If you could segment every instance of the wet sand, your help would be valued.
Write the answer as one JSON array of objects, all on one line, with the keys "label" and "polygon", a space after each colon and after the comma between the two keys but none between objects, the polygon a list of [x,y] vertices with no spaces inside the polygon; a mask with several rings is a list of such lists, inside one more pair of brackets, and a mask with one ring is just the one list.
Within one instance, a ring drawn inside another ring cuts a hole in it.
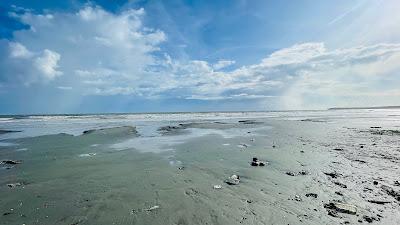
[{"label": "wet sand", "polygon": [[[277,118],[249,118],[244,119],[185,121],[168,122],[169,129],[165,129],[165,124],[160,124],[156,130],[157,136],[142,137],[139,129],[134,129],[130,126],[98,130],[79,135],[59,134],[3,140],[14,145],[0,146],[0,160],[21,160],[20,164],[0,164],[0,224],[174,224],[370,224],[400,224],[400,199],[396,197],[400,190],[400,134],[395,131],[400,130],[398,117],[350,118],[332,117],[288,120]],[[328,208],[326,204],[337,202],[348,204],[356,208],[355,215]],[[233,174],[240,175],[240,184],[228,185],[224,181]],[[267,163],[263,168],[250,166],[253,156]],[[213,185],[220,185],[222,189],[214,189]]]}]

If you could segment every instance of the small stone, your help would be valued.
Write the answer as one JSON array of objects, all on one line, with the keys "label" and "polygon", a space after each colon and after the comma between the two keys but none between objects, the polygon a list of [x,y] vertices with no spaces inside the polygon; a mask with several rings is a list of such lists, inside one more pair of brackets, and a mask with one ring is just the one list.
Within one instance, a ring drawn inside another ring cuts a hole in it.
[{"label": "small stone", "polygon": [[319,196],[317,194],[313,193],[308,193],[304,195],[307,197],[311,197],[316,198]]},{"label": "small stone", "polygon": [[240,179],[238,175],[235,174],[231,176],[226,180],[225,179],[225,183],[229,184],[230,185],[238,185],[240,181]]}]

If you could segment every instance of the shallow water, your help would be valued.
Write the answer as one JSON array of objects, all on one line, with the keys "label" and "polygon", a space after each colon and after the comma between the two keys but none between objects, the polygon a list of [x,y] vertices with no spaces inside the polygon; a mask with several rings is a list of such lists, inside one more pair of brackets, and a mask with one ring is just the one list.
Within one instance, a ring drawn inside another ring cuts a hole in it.
[{"label": "shallow water", "polygon": [[[330,168],[326,166],[340,157],[329,152],[330,146],[343,144],[339,133],[351,137],[353,131],[342,127],[367,128],[376,125],[398,130],[400,112],[395,110],[350,110],[341,112],[337,111],[262,113],[236,113],[111,115],[40,117],[4,120],[0,122],[0,130],[22,130],[22,132],[1,134],[2,143],[12,143],[0,145],[0,159],[22,160],[20,165],[0,165],[0,224],[241,224],[332,224],[341,222],[328,216],[322,205],[335,197],[335,189],[321,172]],[[166,125],[189,124],[195,122],[182,132],[166,134],[157,129]],[[224,180],[232,174],[240,174],[240,185],[232,186],[225,184]],[[250,162],[253,156],[269,163],[264,167],[251,167]],[[286,171],[296,171],[307,170],[311,175],[293,177],[286,175]],[[397,224],[400,218],[391,215],[392,211],[386,210],[388,219],[382,224]],[[350,188],[346,201],[357,202],[357,193]],[[118,128],[98,130],[87,134],[81,134],[84,130],[104,128],[109,127]],[[303,196],[309,192],[319,193],[316,200]],[[261,123],[248,124],[238,123],[244,119],[252,119]],[[348,221],[356,223],[359,217],[344,218]],[[21,183],[18,187],[8,188],[8,183]],[[136,126],[137,134],[129,128],[119,126]],[[222,189],[214,189],[213,185],[221,185]],[[303,201],[293,200],[297,194]],[[398,210],[398,206],[393,206],[393,210]]]}]

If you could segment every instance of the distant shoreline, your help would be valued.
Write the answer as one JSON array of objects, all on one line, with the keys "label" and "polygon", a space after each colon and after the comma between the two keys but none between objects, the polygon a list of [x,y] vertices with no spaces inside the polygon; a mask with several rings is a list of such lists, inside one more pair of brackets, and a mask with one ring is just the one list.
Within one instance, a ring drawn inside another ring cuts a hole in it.
[{"label": "distant shoreline", "polygon": [[400,109],[400,106],[377,106],[373,107],[338,107],[328,108],[328,110],[341,110],[358,109]]},{"label": "distant shoreline", "polygon": [[0,114],[0,118],[15,117],[15,116],[19,117],[40,116],[81,116],[104,115],[126,115],[133,114],[137,115],[144,114],[192,114],[201,113],[199,114],[206,113],[251,113],[274,112],[290,112],[295,111],[302,112],[315,111],[338,110],[364,109],[400,109],[400,106],[377,106],[373,107],[334,107],[326,109],[301,109],[295,110],[297,109],[285,110],[260,110],[238,111],[184,111],[158,112],[157,111],[151,112],[115,112],[93,113],[89,113],[91,112],[85,113],[44,113],[22,114]]}]

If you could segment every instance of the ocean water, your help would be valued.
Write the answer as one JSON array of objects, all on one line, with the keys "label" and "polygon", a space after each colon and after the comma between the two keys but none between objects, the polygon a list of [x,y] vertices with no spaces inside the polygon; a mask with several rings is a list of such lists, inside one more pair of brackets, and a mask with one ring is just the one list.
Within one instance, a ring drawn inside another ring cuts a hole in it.
[{"label": "ocean water", "polygon": [[[313,176],[293,179],[284,173],[289,170],[302,170],[305,165],[309,171],[321,171],[330,159],[322,150],[324,145],[319,143],[333,141],[332,137],[327,135],[345,127],[363,129],[372,126],[382,126],[386,129],[398,130],[400,125],[400,110],[376,110],[287,111],[283,112],[237,112],[138,114],[7,116],[0,117],[0,131],[20,131],[0,134],[0,160],[21,160],[20,164],[12,165],[0,164],[0,224],[238,224],[296,224],[300,219],[308,224],[326,224],[332,222],[323,209],[310,213],[308,209],[318,207],[315,202],[306,201],[299,207],[291,198],[305,190],[318,191],[321,186]],[[269,163],[265,169],[249,167],[250,159],[255,156]],[[223,181],[233,174],[239,174],[242,182],[236,186],[229,186]],[[165,126],[178,126],[183,123],[186,128],[163,132],[158,129]],[[214,189],[213,185],[221,185],[222,189]],[[299,149],[311,154],[299,154]],[[96,130],[86,134],[82,134],[86,130]],[[305,145],[304,140],[310,140],[310,144]],[[241,120],[251,120],[247,124]],[[7,185],[16,184],[15,188]]]}]

